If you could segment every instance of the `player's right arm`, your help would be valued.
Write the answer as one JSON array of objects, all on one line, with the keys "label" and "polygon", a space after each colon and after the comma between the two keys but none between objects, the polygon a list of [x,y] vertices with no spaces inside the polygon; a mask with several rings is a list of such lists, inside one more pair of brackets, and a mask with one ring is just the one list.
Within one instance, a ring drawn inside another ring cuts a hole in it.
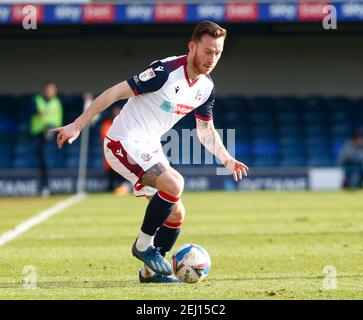
[{"label": "player's right arm", "polygon": [[57,145],[60,150],[66,141],[70,144],[77,139],[81,131],[93,118],[95,116],[103,111],[118,100],[125,99],[134,96],[134,92],[126,80],[106,90],[96,98],[86,110],[73,122],[65,126],[57,128],[50,130],[53,132],[57,132]]}]

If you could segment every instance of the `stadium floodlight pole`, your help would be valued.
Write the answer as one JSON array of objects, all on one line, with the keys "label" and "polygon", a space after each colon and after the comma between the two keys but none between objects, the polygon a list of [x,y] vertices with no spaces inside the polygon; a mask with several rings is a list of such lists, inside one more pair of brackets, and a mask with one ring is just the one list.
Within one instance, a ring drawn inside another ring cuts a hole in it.
[{"label": "stadium floodlight pole", "polygon": [[[81,134],[80,150],[79,165],[78,169],[77,190],[77,194],[84,194],[86,191],[87,166],[88,158],[88,150],[90,129],[90,125],[94,124],[98,119],[99,115],[93,118],[89,125],[86,125]],[[93,99],[89,96],[84,98],[84,105],[83,112],[91,105]]]},{"label": "stadium floodlight pole", "polygon": [[[87,125],[82,131],[81,135],[80,150],[79,165],[78,169],[77,190],[77,194],[80,194],[85,193],[86,180],[87,170],[88,154],[89,132],[89,125]],[[91,102],[92,101],[86,100],[85,99],[83,111],[84,110],[86,110],[89,106]]]}]

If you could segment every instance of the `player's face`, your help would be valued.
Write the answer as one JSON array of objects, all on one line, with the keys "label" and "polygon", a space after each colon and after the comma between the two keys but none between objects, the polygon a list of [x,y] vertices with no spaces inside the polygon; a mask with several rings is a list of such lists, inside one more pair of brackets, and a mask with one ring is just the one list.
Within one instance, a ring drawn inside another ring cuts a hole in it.
[{"label": "player's face", "polygon": [[220,37],[216,39],[208,35],[204,35],[201,39],[202,40],[194,42],[193,40],[190,48],[193,56],[194,67],[198,73],[203,74],[209,74],[213,70],[221,56],[223,49],[224,41],[224,37]]}]

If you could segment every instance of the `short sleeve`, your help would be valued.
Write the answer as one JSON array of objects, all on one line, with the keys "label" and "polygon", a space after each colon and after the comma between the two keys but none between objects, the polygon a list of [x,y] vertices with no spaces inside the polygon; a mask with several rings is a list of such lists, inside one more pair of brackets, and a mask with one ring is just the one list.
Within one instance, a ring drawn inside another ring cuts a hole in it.
[{"label": "short sleeve", "polygon": [[213,109],[215,102],[215,92],[214,88],[213,88],[209,97],[206,101],[206,102],[202,104],[202,105],[195,109],[194,113],[196,118],[206,121],[213,119]]},{"label": "short sleeve", "polygon": [[147,69],[140,73],[127,80],[128,83],[136,95],[142,94],[150,92],[154,92],[160,89],[166,82],[168,78],[168,71],[165,64],[160,61],[156,61],[150,65]]}]

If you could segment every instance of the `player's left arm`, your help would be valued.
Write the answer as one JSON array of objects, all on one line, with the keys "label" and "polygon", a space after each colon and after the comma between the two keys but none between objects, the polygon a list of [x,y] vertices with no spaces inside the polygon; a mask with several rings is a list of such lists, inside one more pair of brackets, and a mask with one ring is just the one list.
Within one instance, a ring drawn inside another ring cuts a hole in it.
[{"label": "player's left arm", "polygon": [[230,154],[225,147],[217,131],[214,126],[213,119],[207,120],[203,120],[199,118],[196,118],[197,135],[200,141],[205,147],[208,151],[215,155],[224,165],[224,166],[232,171],[233,177],[236,182],[242,179],[243,176],[247,176],[247,172],[249,168],[243,163],[238,161],[233,157]]}]

